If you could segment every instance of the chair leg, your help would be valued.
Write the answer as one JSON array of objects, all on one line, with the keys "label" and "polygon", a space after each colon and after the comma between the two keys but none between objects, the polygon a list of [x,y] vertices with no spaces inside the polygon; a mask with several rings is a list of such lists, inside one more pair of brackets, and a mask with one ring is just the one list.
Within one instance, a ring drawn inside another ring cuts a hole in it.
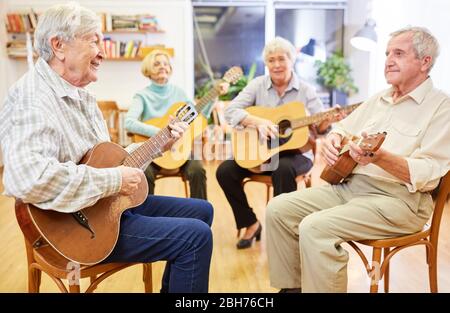
[{"label": "chair leg", "polygon": [[41,280],[41,276],[42,272],[38,269],[29,267],[28,270],[28,292],[31,293],[39,293],[40,286]]},{"label": "chair leg", "polygon": [[69,284],[69,293],[80,293],[80,285],[78,284]]},{"label": "chair leg", "polygon": [[185,180],[184,179],[184,183],[185,197],[187,198],[189,197],[188,184],[189,183]]},{"label": "chair leg", "polygon": [[[383,277],[384,275],[384,289],[385,293],[389,293],[389,261],[386,265],[385,271]],[[383,263],[390,251],[390,248],[384,248],[383,251]]]},{"label": "chair leg", "polygon": [[[91,276],[90,277],[90,285],[92,285],[97,278],[97,276],[95,275]],[[93,288],[92,291],[93,292],[96,288]]]},{"label": "chair leg", "polygon": [[438,292],[437,271],[437,252],[436,247],[434,247],[426,246],[427,259],[428,263],[429,270],[429,274],[430,292],[432,293],[436,293]]},{"label": "chair leg", "polygon": [[372,293],[377,293],[378,291],[378,284],[380,279],[381,261],[381,252],[382,252],[381,248],[375,248],[374,246],[373,250],[372,259],[372,267],[370,270],[370,276],[371,280],[370,291]]},{"label": "chair leg", "polygon": [[151,293],[153,292],[152,279],[152,264],[150,263],[144,263],[143,266],[143,280],[145,288],[145,292],[147,293]]},{"label": "chair leg", "polygon": [[270,198],[270,188],[272,188],[268,185],[266,185],[267,189],[266,187],[266,204],[269,202]]},{"label": "chair leg", "polygon": [[35,262],[33,253],[33,249],[30,243],[26,240],[25,239],[26,252],[27,256],[28,278],[28,292],[31,293],[39,293],[40,286],[41,282],[41,279],[42,271],[34,267],[31,266]]}]

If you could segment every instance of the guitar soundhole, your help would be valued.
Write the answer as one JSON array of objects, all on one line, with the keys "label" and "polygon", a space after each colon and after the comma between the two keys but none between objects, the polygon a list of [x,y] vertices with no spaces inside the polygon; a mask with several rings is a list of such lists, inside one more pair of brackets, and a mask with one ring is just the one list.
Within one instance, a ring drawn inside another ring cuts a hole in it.
[{"label": "guitar soundhole", "polygon": [[281,146],[288,142],[292,136],[293,131],[289,120],[283,120],[278,123],[278,126],[279,136],[274,139],[269,139],[267,143],[268,148],[273,149]]},{"label": "guitar soundhole", "polygon": [[291,122],[288,120],[282,120],[282,121],[278,123],[280,137],[282,138],[291,136],[291,135],[293,131],[291,126]]}]

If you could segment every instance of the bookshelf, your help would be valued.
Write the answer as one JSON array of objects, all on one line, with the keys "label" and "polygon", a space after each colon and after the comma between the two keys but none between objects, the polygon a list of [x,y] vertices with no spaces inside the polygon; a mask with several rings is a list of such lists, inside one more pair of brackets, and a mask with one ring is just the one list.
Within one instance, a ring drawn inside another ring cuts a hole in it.
[{"label": "bookshelf", "polygon": [[104,31],[104,47],[106,58],[107,60],[120,61],[140,61],[149,53],[153,50],[158,49],[166,51],[170,56],[174,57],[174,49],[167,47],[163,44],[148,44],[151,42],[158,39],[162,41],[161,35],[166,33],[162,30],[114,30],[112,31]]},{"label": "bookshelf", "polygon": [[154,30],[150,31],[146,30],[113,30],[111,31],[103,31],[103,34],[137,34],[135,33],[148,34],[154,33],[157,34],[162,34],[166,32],[163,30]]},{"label": "bookshelf", "polygon": [[[160,28],[156,17],[148,14],[136,15],[112,15],[108,13],[98,13],[102,24],[102,29],[104,36],[104,42],[105,60],[110,61],[141,61],[145,55],[155,49],[160,49],[166,51],[169,55],[174,56],[174,49],[166,47],[162,44],[150,44],[154,39],[163,40],[159,36],[165,34],[165,31]],[[26,34],[29,33],[32,37],[37,23],[38,15],[31,8],[28,12],[16,13],[11,12],[6,15],[5,23],[8,39],[6,44],[7,54],[10,59],[19,60],[27,59],[27,46]]]}]

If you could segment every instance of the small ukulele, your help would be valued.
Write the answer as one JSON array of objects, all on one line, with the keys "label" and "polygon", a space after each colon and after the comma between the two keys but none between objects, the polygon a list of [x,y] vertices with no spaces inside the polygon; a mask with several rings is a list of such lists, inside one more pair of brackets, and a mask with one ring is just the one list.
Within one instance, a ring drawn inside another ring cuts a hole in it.
[{"label": "small ukulele", "polygon": [[357,140],[356,142],[360,148],[368,154],[372,153],[378,150],[384,141],[387,133],[385,132],[380,133],[372,134],[364,138],[353,137],[350,140],[346,138],[344,140],[344,145],[339,154],[338,159],[333,166],[326,166],[322,172],[320,177],[324,180],[331,184],[338,184],[350,174],[358,163],[349,155],[349,147],[348,142]]}]

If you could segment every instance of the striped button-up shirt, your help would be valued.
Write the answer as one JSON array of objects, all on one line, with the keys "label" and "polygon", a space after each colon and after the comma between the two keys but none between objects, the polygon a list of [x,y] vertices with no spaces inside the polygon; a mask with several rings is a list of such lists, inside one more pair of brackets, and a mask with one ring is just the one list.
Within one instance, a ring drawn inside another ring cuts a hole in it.
[{"label": "striped button-up shirt", "polygon": [[377,166],[371,163],[365,166],[356,166],[353,173],[367,175],[377,179],[405,184],[410,192],[428,191],[436,187],[440,178],[450,170],[450,97],[443,92],[433,87],[432,79],[428,78],[414,90],[394,102],[392,97],[393,89],[389,88],[375,95],[362,104],[352,113],[348,117],[336,124],[332,131],[340,134],[343,136],[360,135],[363,130],[369,134],[386,131],[387,135],[382,147],[387,151],[405,158],[408,164],[411,182],[406,183]]},{"label": "striped button-up shirt", "polygon": [[43,209],[51,209],[62,212],[73,212],[92,205],[101,198],[117,193],[121,187],[121,174],[118,168],[97,169],[86,165],[77,164],[82,158],[95,144],[109,140],[107,127],[95,99],[86,89],[73,86],[57,74],[43,59],[39,59],[34,68],[29,71],[11,87],[0,115],[0,142],[4,159],[4,169],[3,182],[6,195],[13,196]]}]

